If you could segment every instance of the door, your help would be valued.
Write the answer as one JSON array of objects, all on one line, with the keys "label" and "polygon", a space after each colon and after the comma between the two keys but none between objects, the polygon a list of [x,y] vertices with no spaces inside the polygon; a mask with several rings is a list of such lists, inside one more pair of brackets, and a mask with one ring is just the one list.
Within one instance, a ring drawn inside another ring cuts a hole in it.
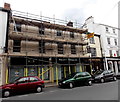
[{"label": "door", "polygon": [[18,79],[14,87],[14,91],[17,92],[24,92],[28,90],[29,90],[28,85],[28,77],[24,78],[20,78],[19,81]]},{"label": "door", "polygon": [[35,90],[38,84],[40,84],[40,82],[37,78],[33,77],[29,77],[28,89],[29,88],[31,90]]}]

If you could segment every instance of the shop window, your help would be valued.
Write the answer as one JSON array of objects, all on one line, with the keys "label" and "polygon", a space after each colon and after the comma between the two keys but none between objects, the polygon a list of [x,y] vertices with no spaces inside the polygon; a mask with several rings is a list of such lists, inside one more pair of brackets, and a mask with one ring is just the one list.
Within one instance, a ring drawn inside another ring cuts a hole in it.
[{"label": "shop window", "polygon": [[120,73],[120,61],[118,61],[118,70]]},{"label": "shop window", "polygon": [[21,46],[21,40],[14,40],[13,43],[13,52],[20,52]]},{"label": "shop window", "polygon": [[40,40],[42,41],[39,41],[39,53],[45,53],[45,44],[44,40]]},{"label": "shop window", "polygon": [[22,32],[21,31],[21,24],[20,23],[16,23],[14,27],[14,31]]},{"label": "shop window", "polygon": [[70,38],[74,38],[74,32],[70,32]]},{"label": "shop window", "polygon": [[60,43],[58,45],[58,54],[63,54],[64,53],[63,49],[63,45],[64,44]]},{"label": "shop window", "polygon": [[119,51],[116,51],[117,57],[119,57]]},{"label": "shop window", "polygon": [[90,48],[91,50],[91,57],[96,57],[96,48]]},{"label": "shop window", "polygon": [[71,45],[71,54],[76,54],[76,50],[75,45]]}]

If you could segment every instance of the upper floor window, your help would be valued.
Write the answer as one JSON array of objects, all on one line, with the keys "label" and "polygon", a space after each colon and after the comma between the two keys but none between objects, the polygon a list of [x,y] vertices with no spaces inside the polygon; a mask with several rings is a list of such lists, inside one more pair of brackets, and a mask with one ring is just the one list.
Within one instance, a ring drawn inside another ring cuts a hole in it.
[{"label": "upper floor window", "polygon": [[96,48],[91,48],[91,57],[96,57]]},{"label": "upper floor window", "polygon": [[14,27],[14,31],[22,32],[21,31],[21,24],[20,23],[16,23]]},{"label": "upper floor window", "polygon": [[57,36],[62,36],[62,31],[61,30],[57,30]]},{"label": "upper floor window", "polygon": [[110,43],[110,38],[107,38],[107,41],[109,45]]},{"label": "upper floor window", "polygon": [[21,40],[14,40],[13,43],[13,52],[20,52],[21,48]]},{"label": "upper floor window", "polygon": [[94,37],[93,37],[89,39],[90,43],[91,44],[95,44]]},{"label": "upper floor window", "polygon": [[70,32],[70,38],[74,38],[74,32]]},{"label": "upper floor window", "polygon": [[71,45],[71,54],[76,54],[76,50],[75,45]]},{"label": "upper floor window", "polygon": [[42,41],[39,41],[39,52],[41,53],[45,53],[45,44],[44,40],[40,40]]},{"label": "upper floor window", "polygon": [[43,25],[42,24],[39,28],[39,34],[44,35],[45,29]]},{"label": "upper floor window", "polygon": [[106,32],[109,32],[109,30],[107,26],[106,28]]},{"label": "upper floor window", "polygon": [[115,45],[117,45],[117,39],[114,39]]},{"label": "upper floor window", "polygon": [[62,43],[58,43],[58,54],[63,54],[64,53],[63,48],[63,44]]},{"label": "upper floor window", "polygon": [[112,50],[109,50],[110,57],[112,57]]},{"label": "upper floor window", "polygon": [[117,56],[119,56],[119,51],[116,51]]},{"label": "upper floor window", "polygon": [[115,29],[113,29],[113,33],[115,33]]}]

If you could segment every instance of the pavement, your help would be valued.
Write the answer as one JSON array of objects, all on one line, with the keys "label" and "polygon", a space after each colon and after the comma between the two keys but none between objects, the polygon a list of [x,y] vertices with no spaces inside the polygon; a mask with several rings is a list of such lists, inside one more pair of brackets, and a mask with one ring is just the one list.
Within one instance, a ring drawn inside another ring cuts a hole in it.
[{"label": "pavement", "polygon": [[56,82],[48,82],[50,83],[45,83],[45,88],[58,86]]}]

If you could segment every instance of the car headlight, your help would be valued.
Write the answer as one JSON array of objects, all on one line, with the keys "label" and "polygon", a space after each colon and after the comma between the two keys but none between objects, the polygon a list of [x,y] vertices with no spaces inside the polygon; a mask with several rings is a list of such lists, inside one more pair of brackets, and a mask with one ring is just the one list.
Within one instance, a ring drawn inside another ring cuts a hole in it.
[{"label": "car headlight", "polygon": [[64,84],[67,82],[63,81],[63,85]]}]

